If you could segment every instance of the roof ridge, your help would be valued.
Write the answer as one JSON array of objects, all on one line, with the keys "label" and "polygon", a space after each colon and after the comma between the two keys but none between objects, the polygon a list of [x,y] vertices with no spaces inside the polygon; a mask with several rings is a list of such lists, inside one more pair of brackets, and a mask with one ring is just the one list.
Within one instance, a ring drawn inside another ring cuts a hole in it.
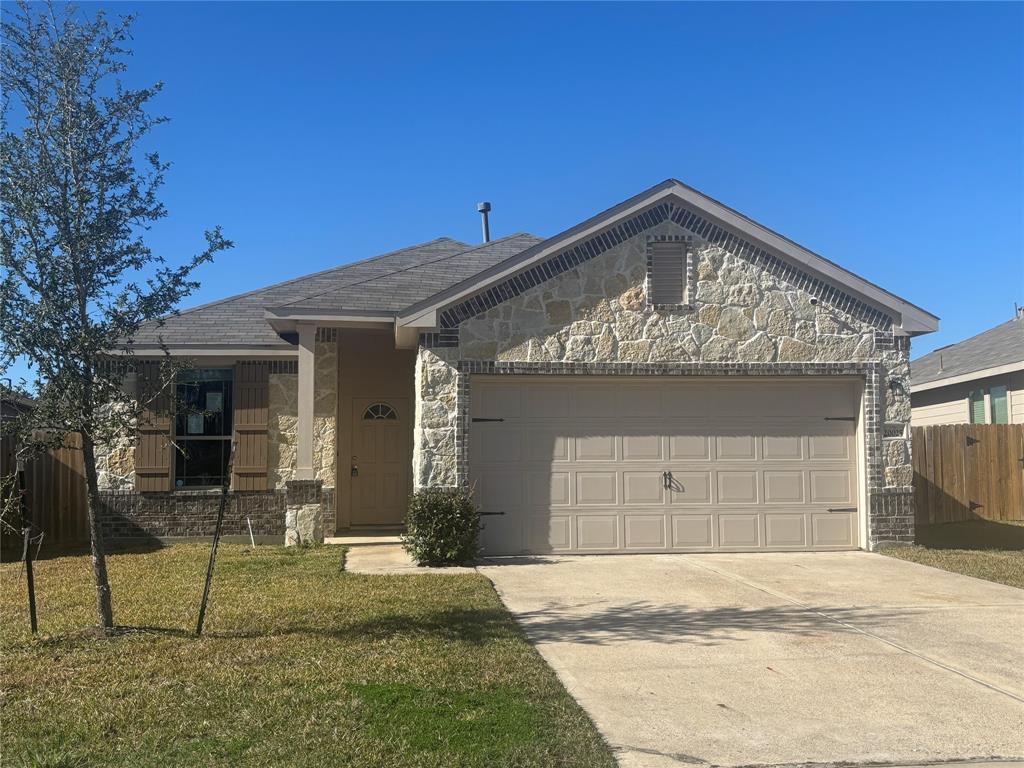
[{"label": "roof ridge", "polygon": [[[1017,322],[1020,318],[1014,317],[971,336],[958,342],[954,342],[935,349],[910,362],[911,364],[919,362],[928,358],[941,352],[945,352],[953,348],[959,347],[1002,328],[1012,323]],[[1021,328],[1024,329],[1024,323]]]},{"label": "roof ridge", "polygon": [[467,244],[446,236],[442,236],[434,239],[356,261],[343,264],[323,270],[276,283],[246,292],[226,297],[180,311],[174,312],[165,317],[178,317],[215,306],[247,297],[273,289],[280,288],[306,279],[323,276],[332,272],[371,262],[444,241],[448,241],[462,245]]},{"label": "roof ridge", "polygon": [[388,278],[429,265],[467,254],[495,244],[524,236],[537,237],[525,232],[519,232],[486,242],[476,246],[434,259],[426,261],[382,275],[376,275],[357,281],[340,286],[333,286],[320,292],[304,297],[275,306],[286,307],[337,291],[342,288],[347,288],[372,282],[376,280]]}]

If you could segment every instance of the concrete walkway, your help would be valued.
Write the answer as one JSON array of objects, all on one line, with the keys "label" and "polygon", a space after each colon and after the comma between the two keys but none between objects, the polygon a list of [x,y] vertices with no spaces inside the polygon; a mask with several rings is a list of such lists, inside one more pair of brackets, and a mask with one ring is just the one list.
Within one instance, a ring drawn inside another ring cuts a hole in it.
[{"label": "concrete walkway", "polygon": [[376,542],[370,541],[358,543],[345,542],[349,548],[346,555],[345,570],[349,573],[383,575],[416,575],[434,573],[452,574],[463,573],[473,573],[477,569],[470,567],[454,567],[438,568],[420,567],[415,564],[400,544],[392,541]]},{"label": "concrete walkway", "polygon": [[1024,759],[1024,591],[867,553],[550,557],[496,560],[480,567],[569,690],[586,709],[626,767],[821,763],[915,763],[975,759]]}]

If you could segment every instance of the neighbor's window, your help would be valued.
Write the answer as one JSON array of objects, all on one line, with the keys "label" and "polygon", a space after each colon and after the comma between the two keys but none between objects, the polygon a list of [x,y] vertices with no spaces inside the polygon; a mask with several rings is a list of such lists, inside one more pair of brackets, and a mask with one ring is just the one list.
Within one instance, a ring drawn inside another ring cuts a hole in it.
[{"label": "neighbor's window", "polygon": [[687,274],[687,262],[686,243],[682,241],[653,241],[648,243],[649,301],[655,305],[680,305],[686,303]]},{"label": "neighbor's window", "polygon": [[975,424],[984,424],[986,420],[985,416],[984,389],[978,389],[970,392],[969,397],[969,411],[970,423]]},{"label": "neighbor's window", "polygon": [[175,486],[180,488],[219,486],[223,483],[227,470],[232,432],[232,369],[199,369],[183,373],[176,386],[177,396],[175,426]]},{"label": "neighbor's window", "polygon": [[1007,388],[1004,386],[992,386],[989,391],[991,406],[991,424],[1009,424],[1009,418]]}]

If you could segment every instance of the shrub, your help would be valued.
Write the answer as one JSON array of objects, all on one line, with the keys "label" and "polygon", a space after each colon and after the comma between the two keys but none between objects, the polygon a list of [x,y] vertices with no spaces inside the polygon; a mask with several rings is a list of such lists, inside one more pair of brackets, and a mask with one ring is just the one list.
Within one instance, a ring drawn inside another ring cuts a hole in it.
[{"label": "shrub", "polygon": [[402,537],[404,547],[419,566],[442,566],[461,565],[474,561],[479,549],[480,513],[468,489],[453,489],[431,488],[416,492],[410,498],[406,522],[407,533]]}]

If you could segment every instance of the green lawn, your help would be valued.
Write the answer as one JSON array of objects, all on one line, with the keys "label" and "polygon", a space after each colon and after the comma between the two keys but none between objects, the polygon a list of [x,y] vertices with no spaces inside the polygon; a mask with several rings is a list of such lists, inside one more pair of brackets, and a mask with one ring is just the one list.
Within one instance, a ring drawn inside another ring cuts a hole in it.
[{"label": "green lawn", "polygon": [[1024,588],[1024,524],[1018,523],[980,521],[975,521],[917,527],[917,545],[890,548],[882,551],[887,555],[942,569],[1017,587]]},{"label": "green lawn", "polygon": [[77,555],[37,561],[36,572],[41,633],[37,640],[29,636],[19,564],[0,566],[0,657],[2,661],[0,760],[4,765],[93,766],[255,765],[260,766],[613,766],[612,756],[591,723],[536,652],[528,645],[485,578],[475,575],[362,576],[342,572],[341,549],[329,547],[303,551],[223,545],[219,558],[205,636],[198,640],[188,635],[194,625],[209,548],[184,544],[146,553],[124,553],[109,558],[117,623],[139,629],[100,639],[87,630],[93,619],[88,557]]}]

